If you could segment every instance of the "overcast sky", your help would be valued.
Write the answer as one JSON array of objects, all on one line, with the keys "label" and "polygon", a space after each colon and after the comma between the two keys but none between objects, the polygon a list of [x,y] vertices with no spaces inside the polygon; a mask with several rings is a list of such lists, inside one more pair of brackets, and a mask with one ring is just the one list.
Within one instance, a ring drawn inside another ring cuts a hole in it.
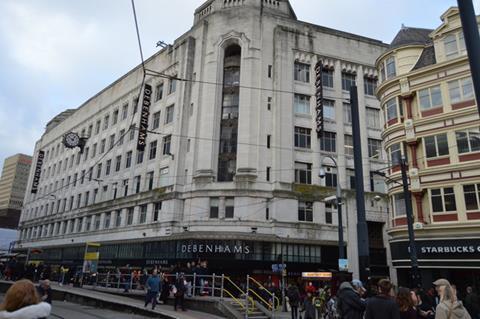
[{"label": "overcast sky", "polygon": [[[32,155],[34,147],[34,142],[40,138],[48,121],[63,110],[77,107],[140,62],[130,0],[0,0],[0,165],[6,157],[19,152]],[[290,0],[299,20],[338,29],[374,38],[390,43],[402,24],[418,27],[435,28],[440,24],[440,15],[451,6],[456,5],[455,0]],[[194,9],[202,4],[204,0],[136,0],[136,5],[145,57],[152,55],[156,51],[155,44],[159,40],[171,43],[192,26]],[[474,0],[478,15],[480,0]]]}]

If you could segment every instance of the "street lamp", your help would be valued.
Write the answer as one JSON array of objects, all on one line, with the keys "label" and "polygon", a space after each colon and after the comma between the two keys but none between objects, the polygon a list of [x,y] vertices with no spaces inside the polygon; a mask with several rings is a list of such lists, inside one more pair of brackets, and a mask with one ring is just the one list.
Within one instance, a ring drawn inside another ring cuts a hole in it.
[{"label": "street lamp", "polygon": [[[338,222],[338,235],[339,257],[339,261],[345,259],[344,243],[343,234],[342,210],[342,205],[344,204],[342,201],[342,193],[340,183],[337,177],[336,190],[336,196],[331,198],[327,198],[326,202],[335,201],[337,206]],[[322,163],[319,172],[319,176],[321,179],[325,178],[326,173]],[[338,166],[336,160],[332,156],[326,155],[324,157],[328,158],[332,160],[334,164],[334,166],[337,170],[337,175],[338,177]],[[339,271],[341,271],[340,266],[339,262]]]}]

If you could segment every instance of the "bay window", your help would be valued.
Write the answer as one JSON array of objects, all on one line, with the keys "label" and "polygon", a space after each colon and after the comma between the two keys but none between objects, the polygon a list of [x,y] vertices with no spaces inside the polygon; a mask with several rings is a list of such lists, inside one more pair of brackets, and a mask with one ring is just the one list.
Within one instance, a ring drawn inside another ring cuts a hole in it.
[{"label": "bay window", "polygon": [[480,184],[472,184],[468,185],[463,185],[464,198],[467,212],[468,211],[477,210],[479,209],[480,197]]},{"label": "bay window", "polygon": [[443,103],[442,100],[440,85],[437,85],[432,87],[421,90],[418,92],[419,100],[419,105],[421,110],[427,110],[436,107],[442,106]]},{"label": "bay window", "polygon": [[441,156],[447,155],[449,154],[449,150],[447,137],[446,133],[445,133],[437,135],[426,137],[424,139],[425,149],[425,153],[427,158],[431,158]]},{"label": "bay window", "polygon": [[431,189],[430,192],[431,202],[432,208],[432,212],[441,212],[456,211],[456,206],[455,195],[453,187],[444,187],[446,188]]},{"label": "bay window", "polygon": [[480,133],[478,129],[470,129],[468,130],[455,132],[457,145],[458,153],[464,153],[475,152],[480,151]]},{"label": "bay window", "polygon": [[448,82],[450,101],[452,104],[468,100],[474,99],[473,85],[471,77],[456,80]]}]

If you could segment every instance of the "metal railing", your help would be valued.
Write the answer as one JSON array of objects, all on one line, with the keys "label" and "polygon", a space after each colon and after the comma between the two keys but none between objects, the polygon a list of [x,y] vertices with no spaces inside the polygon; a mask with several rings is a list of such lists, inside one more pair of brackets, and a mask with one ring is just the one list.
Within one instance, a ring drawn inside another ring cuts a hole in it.
[{"label": "metal railing", "polygon": [[[275,317],[275,311],[281,306],[279,298],[274,295],[276,294],[269,291],[269,290],[251,276],[247,275],[247,286],[249,293],[253,293],[263,304],[267,309],[272,311],[272,317]],[[268,301],[263,297],[256,291],[252,288],[256,287],[259,291],[264,292],[269,296]],[[253,287],[251,286],[250,282],[253,283]]]}]

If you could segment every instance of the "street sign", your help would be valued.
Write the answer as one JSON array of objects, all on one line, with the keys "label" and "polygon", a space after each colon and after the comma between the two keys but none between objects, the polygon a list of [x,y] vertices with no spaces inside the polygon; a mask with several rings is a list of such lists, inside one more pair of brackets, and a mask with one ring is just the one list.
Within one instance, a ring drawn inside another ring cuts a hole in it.
[{"label": "street sign", "polygon": [[339,271],[348,271],[348,259],[338,259],[338,263]]},{"label": "street sign", "polygon": [[281,272],[285,270],[286,268],[286,264],[272,264],[272,271],[275,272]]}]

